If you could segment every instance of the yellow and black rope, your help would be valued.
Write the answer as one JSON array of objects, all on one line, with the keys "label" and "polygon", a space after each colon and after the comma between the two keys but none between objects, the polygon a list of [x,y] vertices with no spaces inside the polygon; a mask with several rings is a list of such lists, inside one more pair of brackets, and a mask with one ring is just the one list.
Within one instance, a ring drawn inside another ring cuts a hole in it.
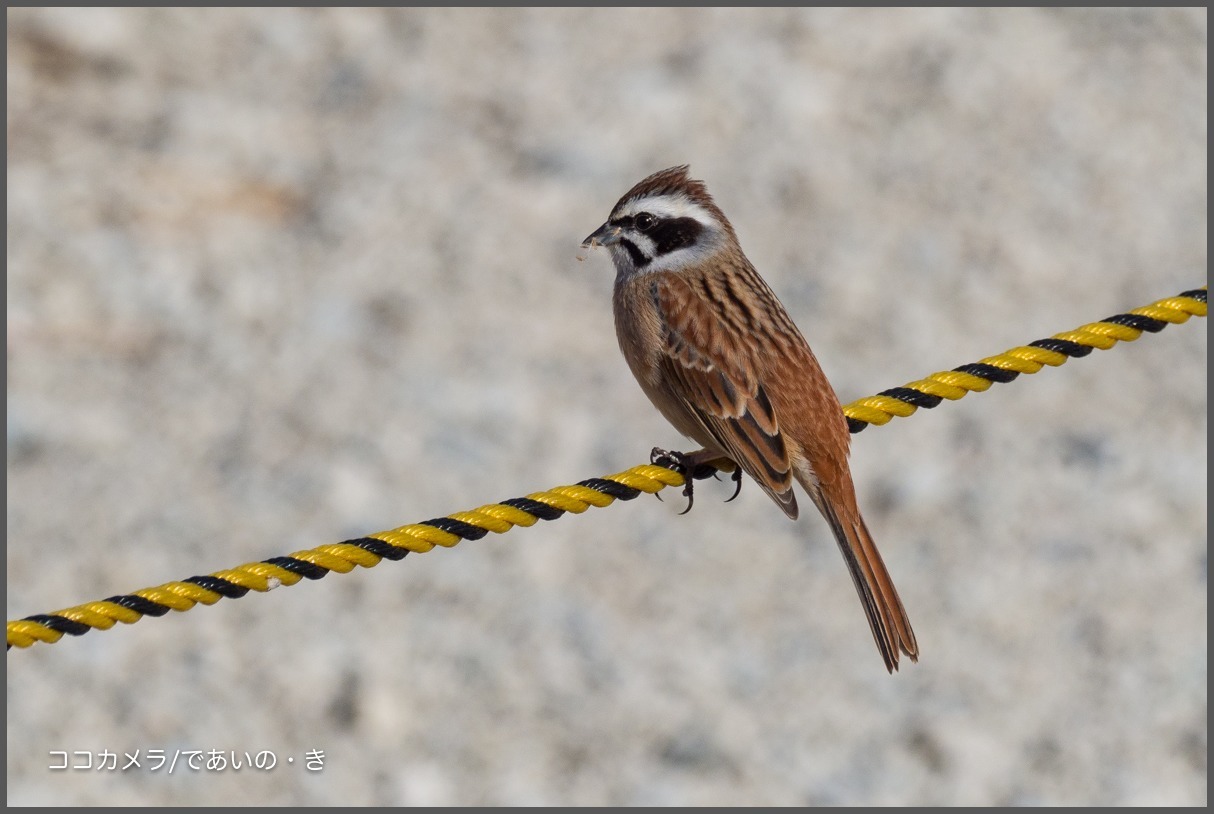
[{"label": "yellow and black rope", "polygon": [[132,624],[144,616],[163,616],[171,610],[187,611],[199,603],[211,605],[223,598],[241,598],[251,590],[265,592],[283,585],[293,585],[303,579],[319,580],[332,571],[347,573],[357,566],[372,568],[383,559],[398,561],[411,552],[424,553],[438,546],[451,547],[463,540],[481,540],[488,532],[503,533],[516,526],[532,526],[539,520],[554,520],[567,512],[582,513],[592,506],[604,507],[617,500],[631,500],[643,493],[654,494],[667,486],[684,484],[684,477],[671,469],[654,465],[640,465],[620,473],[536,493],[354,539],[247,564],[208,575],[194,577],[45,614],[38,614],[7,623],[8,647],[29,647],[36,642],[55,643],[65,634],[79,636],[94,628],[109,629],[117,622]]},{"label": "yellow and black rope", "polygon": [[[370,535],[141,590],[45,614],[37,614],[7,623],[7,647],[27,648],[36,642],[55,643],[65,634],[79,636],[94,628],[106,630],[118,622],[130,624],[145,616],[163,616],[171,610],[186,611],[199,603],[211,605],[223,598],[240,598],[251,590],[263,592],[304,579],[317,580],[332,572],[347,573],[357,566],[372,568],[384,559],[398,561],[411,552],[423,553],[437,546],[451,547],[463,540],[479,540],[490,532],[498,533],[598,507],[684,484],[682,474],[650,463],[600,478],[595,478]],[[1169,324],[1183,323],[1193,316],[1207,316],[1206,286],[1045,339],[853,402],[843,408],[853,434],[872,424],[886,424],[895,416],[909,416],[920,407],[933,408],[946,399],[955,400],[972,391],[984,391],[993,384],[1012,381],[1021,373],[1034,373],[1046,366],[1059,366],[1069,359],[1088,355],[1093,348],[1109,349],[1119,341],[1134,341],[1144,332],[1157,333]]]},{"label": "yellow and black rope", "polygon": [[1005,351],[1004,353],[946,371],[856,401],[844,407],[851,433],[858,433],[870,424],[884,425],[894,417],[910,416],[920,407],[932,409],[945,399],[956,401],[972,391],[985,391],[994,384],[1014,381],[1021,373],[1032,374],[1047,366],[1059,367],[1069,359],[1087,356],[1094,349],[1108,350],[1119,341],[1134,341],[1144,332],[1158,333],[1168,325],[1186,322],[1192,316],[1207,316],[1207,290],[1204,286],[1103,320]]}]

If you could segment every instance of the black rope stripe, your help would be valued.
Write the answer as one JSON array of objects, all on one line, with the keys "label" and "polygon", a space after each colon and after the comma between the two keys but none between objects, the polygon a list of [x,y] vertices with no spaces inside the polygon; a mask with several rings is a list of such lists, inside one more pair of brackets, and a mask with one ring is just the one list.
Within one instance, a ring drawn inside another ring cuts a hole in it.
[{"label": "black rope stripe", "polygon": [[479,540],[488,534],[488,530],[462,521],[447,517],[442,517],[419,522],[419,525],[427,525],[455,535],[465,540]]},{"label": "black rope stripe", "polygon": [[965,373],[997,383],[1007,383],[1016,379],[1020,374],[1016,371],[1008,370],[984,363],[970,363],[954,368],[954,372]]},{"label": "black rope stripe", "polygon": [[142,615],[158,617],[165,615],[172,609],[167,606],[147,599],[143,597],[131,594],[108,597],[105,601],[119,605]]},{"label": "black rope stripe", "polygon": [[897,387],[880,392],[879,395],[895,398],[914,406],[930,409],[938,405],[944,398],[929,394],[907,387]]},{"label": "black rope stripe", "polygon": [[513,507],[546,521],[556,519],[564,515],[566,511],[541,502],[524,497],[501,500],[501,505]]},{"label": "black rope stripe", "polygon": [[263,560],[264,563],[276,566],[311,580],[318,580],[329,574],[329,569],[319,566],[307,561],[288,556],[280,556]]},{"label": "black rope stripe", "polygon": [[578,483],[577,485],[593,489],[617,499],[625,501],[631,500],[643,493],[639,490],[621,483],[601,478],[589,478]]},{"label": "black rope stripe", "polygon": [[1081,358],[1087,356],[1093,351],[1094,347],[1077,343],[1072,341],[1052,338],[1033,341],[1029,343],[1029,347],[1035,347],[1063,354],[1071,358]]},{"label": "black rope stripe", "polygon": [[250,589],[235,584],[225,579],[209,575],[195,576],[187,578],[183,582],[195,584],[205,589],[217,593],[226,598],[240,598],[247,594]]},{"label": "black rope stripe", "polygon": [[391,561],[398,561],[402,559],[409,553],[408,549],[402,548],[374,538],[364,537],[344,541],[344,544],[356,546],[376,555]]},{"label": "black rope stripe", "polygon": [[90,626],[57,615],[47,614],[36,614],[24,618],[25,620],[41,624],[56,631],[75,636],[79,636],[91,630]]},{"label": "black rope stripe", "polygon": [[1151,333],[1158,333],[1170,323],[1142,315],[1123,313],[1106,318],[1101,322],[1116,324]]}]

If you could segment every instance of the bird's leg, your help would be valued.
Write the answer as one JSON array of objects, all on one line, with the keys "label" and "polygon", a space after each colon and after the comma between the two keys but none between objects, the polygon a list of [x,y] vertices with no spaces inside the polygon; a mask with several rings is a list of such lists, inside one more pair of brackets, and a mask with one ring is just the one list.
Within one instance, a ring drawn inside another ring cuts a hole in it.
[{"label": "bird's leg", "polygon": [[682,494],[688,498],[688,505],[681,514],[685,514],[691,510],[694,500],[694,480],[715,477],[718,471],[728,471],[733,473],[732,477],[738,486],[732,499],[740,492],[741,469],[731,460],[705,449],[689,453],[663,450],[656,447],[651,451],[651,463],[671,469],[684,476],[685,484]]}]

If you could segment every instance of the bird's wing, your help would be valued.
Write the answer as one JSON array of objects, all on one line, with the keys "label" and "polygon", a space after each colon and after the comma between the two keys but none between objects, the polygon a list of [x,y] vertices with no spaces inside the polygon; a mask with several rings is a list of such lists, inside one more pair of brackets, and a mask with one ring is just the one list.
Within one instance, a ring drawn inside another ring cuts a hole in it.
[{"label": "bird's wing", "polygon": [[789,517],[796,518],[799,510],[792,489],[793,475],[789,449],[761,377],[766,362],[758,354],[775,349],[750,332],[759,321],[745,319],[750,314],[741,303],[676,275],[661,275],[653,284],[652,293],[662,322],[660,363],[666,382],[688,416],[704,431],[703,444],[710,438],[772,497]]}]

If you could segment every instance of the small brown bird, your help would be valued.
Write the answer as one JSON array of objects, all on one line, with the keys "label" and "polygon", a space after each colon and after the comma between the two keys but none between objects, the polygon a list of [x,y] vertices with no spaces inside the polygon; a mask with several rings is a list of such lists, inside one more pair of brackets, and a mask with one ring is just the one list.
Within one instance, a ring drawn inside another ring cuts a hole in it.
[{"label": "small brown bird", "polygon": [[676,456],[690,482],[693,471],[706,463],[728,471],[739,467],[754,479],[791,519],[799,515],[792,484],[795,477],[832,528],[857,589],[879,650],[890,673],[897,669],[901,652],[916,662],[919,648],[903,605],[858,508],[848,461],[850,436],[840,402],[810,348],[780,302],[743,253],[734,230],[701,181],[690,179],[687,165],[660,171],[642,180],[618,201],[606,222],[583,242],[583,247],[607,246],[616,268],[613,301],[616,330],[622,353],[646,395],[679,432],[705,447],[700,451]]}]

